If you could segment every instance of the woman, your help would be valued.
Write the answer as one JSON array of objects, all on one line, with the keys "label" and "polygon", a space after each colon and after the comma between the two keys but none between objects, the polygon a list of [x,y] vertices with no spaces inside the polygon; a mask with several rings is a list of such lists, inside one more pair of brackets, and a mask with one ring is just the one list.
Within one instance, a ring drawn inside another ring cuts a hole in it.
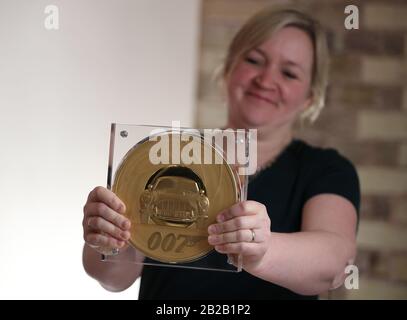
[{"label": "woman", "polygon": [[[244,271],[236,274],[219,272],[140,266],[101,263],[97,248],[104,246],[122,248],[129,237],[129,222],[122,215],[125,206],[112,192],[100,187],[91,192],[84,209],[84,266],[89,275],[96,279],[106,288],[113,291],[124,290],[142,273],[140,299],[193,298],[225,298],[268,299],[287,298],[291,299],[314,298],[319,294],[343,284],[345,266],[354,260],[356,252],[355,238],[359,205],[359,186],[357,174],[352,164],[332,149],[320,149],[293,138],[293,126],[298,119],[315,120],[323,106],[327,81],[328,56],[325,37],[320,25],[307,15],[294,9],[265,9],[247,22],[234,38],[230,46],[223,70],[223,77],[229,110],[227,128],[257,128],[258,170],[249,185],[248,200],[237,204],[217,215],[217,223],[208,227],[208,241],[219,253],[231,255],[242,254]],[[124,249],[122,255],[131,254]]]}]

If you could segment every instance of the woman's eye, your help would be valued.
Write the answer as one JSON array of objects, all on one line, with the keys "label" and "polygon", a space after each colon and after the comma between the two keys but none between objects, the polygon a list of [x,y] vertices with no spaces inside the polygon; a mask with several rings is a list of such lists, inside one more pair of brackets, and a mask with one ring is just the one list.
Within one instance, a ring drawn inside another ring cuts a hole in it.
[{"label": "woman's eye", "polygon": [[295,74],[289,71],[283,71],[284,76],[286,76],[288,78],[292,79],[296,79],[297,77]]},{"label": "woman's eye", "polygon": [[245,61],[251,64],[256,65],[260,64],[260,61],[257,59],[250,57],[246,57]]}]

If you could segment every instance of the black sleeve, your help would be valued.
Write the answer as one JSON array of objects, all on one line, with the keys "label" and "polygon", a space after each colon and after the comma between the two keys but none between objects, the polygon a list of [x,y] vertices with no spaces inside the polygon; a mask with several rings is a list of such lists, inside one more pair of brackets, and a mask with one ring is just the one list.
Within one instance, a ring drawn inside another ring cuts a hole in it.
[{"label": "black sleeve", "polygon": [[314,164],[311,177],[306,187],[304,197],[304,203],[313,196],[326,193],[337,194],[349,200],[354,205],[359,219],[360,201],[360,186],[357,172],[353,164],[333,149],[323,150],[318,156],[318,160],[314,162]]}]

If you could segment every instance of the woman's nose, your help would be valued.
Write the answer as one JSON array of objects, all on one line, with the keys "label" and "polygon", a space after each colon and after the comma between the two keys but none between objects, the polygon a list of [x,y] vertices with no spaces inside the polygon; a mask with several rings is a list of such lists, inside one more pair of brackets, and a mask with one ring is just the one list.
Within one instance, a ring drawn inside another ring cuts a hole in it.
[{"label": "woman's nose", "polygon": [[263,70],[255,79],[256,84],[263,89],[267,89],[271,90],[276,88],[277,84],[277,78],[276,73],[274,70],[266,69],[268,70]]}]

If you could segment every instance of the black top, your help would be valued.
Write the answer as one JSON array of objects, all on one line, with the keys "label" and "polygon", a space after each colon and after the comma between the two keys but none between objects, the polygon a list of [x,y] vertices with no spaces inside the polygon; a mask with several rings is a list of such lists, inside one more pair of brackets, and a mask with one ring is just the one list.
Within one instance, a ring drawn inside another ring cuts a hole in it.
[{"label": "black top", "polygon": [[[337,194],[349,200],[359,213],[360,193],[358,176],[353,165],[336,151],[332,149],[324,149],[313,147],[300,140],[295,140],[282,152],[273,165],[259,174],[249,182],[248,199],[257,201],[266,205],[272,224],[272,231],[289,233],[300,231],[303,206],[307,200],[316,195],[326,193]],[[144,265],[140,288],[139,299],[316,299],[316,296],[302,296],[291,291],[258,278],[244,271],[236,273],[151,266]],[[216,252],[202,259],[220,259],[225,260],[225,256]]]}]

